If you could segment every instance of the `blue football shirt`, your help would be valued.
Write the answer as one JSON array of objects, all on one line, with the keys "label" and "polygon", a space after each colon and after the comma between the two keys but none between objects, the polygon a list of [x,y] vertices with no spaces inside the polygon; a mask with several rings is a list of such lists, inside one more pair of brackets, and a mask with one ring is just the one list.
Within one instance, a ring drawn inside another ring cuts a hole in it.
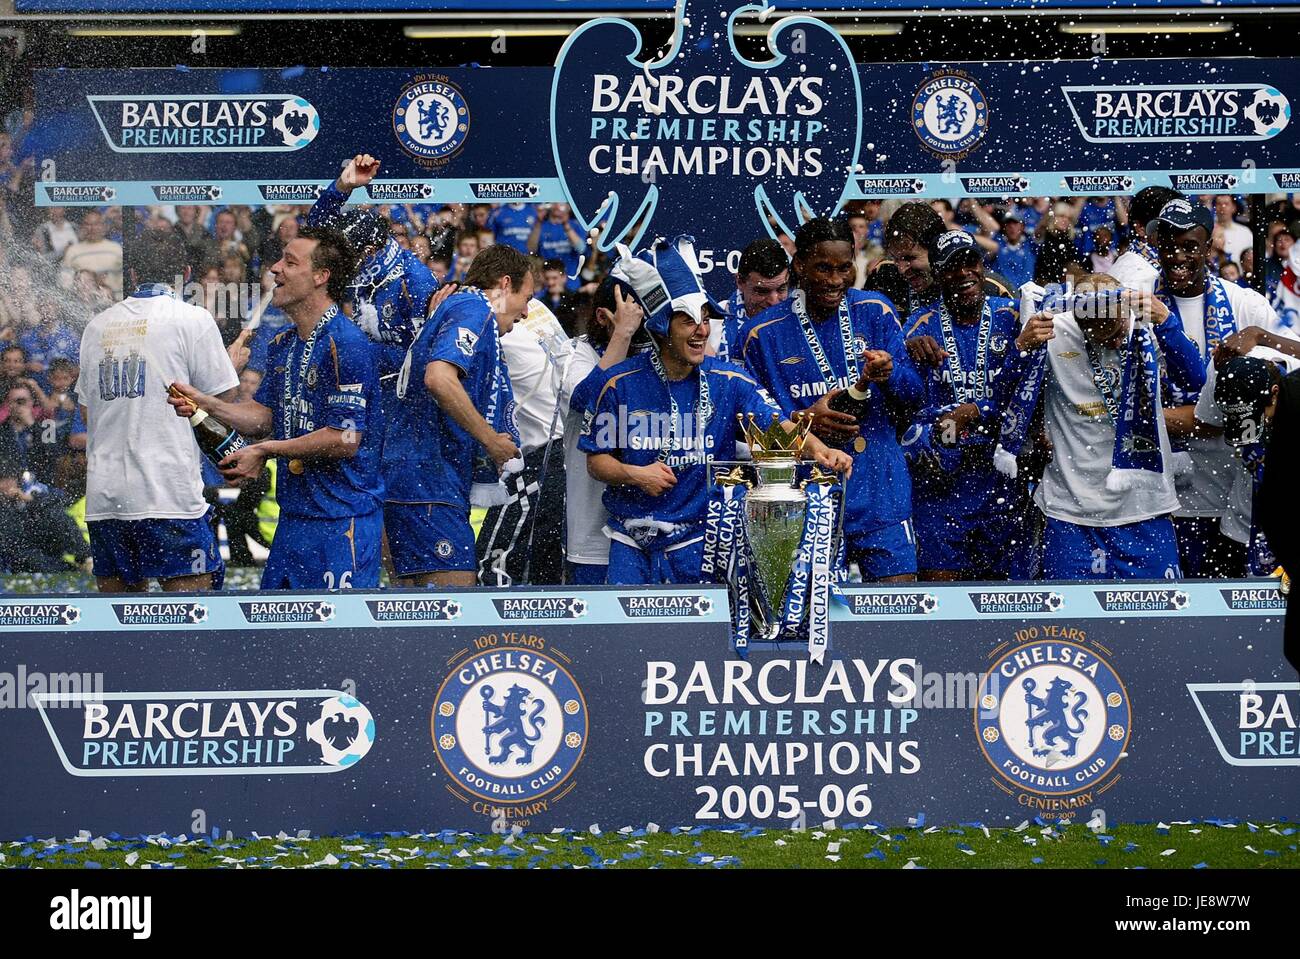
[{"label": "blue football shirt", "polygon": [[423,382],[428,364],[442,359],[460,369],[464,389],[477,410],[484,414],[491,403],[493,378],[500,350],[495,317],[489,304],[478,290],[466,289],[450,296],[421,330],[410,349],[397,380],[396,398],[385,443],[384,468],[388,503],[440,503],[468,509],[474,460],[483,448],[439,406]]},{"label": "blue football shirt", "polygon": [[[868,410],[861,424],[862,450],[846,449],[853,457],[853,469],[846,492],[845,532],[854,535],[867,533],[911,518],[911,487],[909,473],[898,439],[899,426],[909,424],[922,399],[922,386],[904,344],[900,321],[890,300],[877,292],[850,290],[846,294],[854,342],[850,347],[858,357],[864,349],[887,350],[893,358],[893,372],[887,384],[870,386]],[[829,390],[799,323],[792,296],[749,321],[741,329],[741,356],[747,369],[775,400],[786,417],[810,407]],[[812,324],[834,376],[834,388],[848,388],[853,382],[836,316]]]},{"label": "blue football shirt", "polygon": [[496,242],[510,246],[522,253],[528,253],[528,241],[537,217],[536,212],[531,204],[506,204],[495,209],[489,222]]},{"label": "blue football shirt", "polygon": [[353,458],[309,462],[301,474],[292,473],[284,456],[277,465],[277,498],[283,515],[313,519],[338,519],[370,514],[382,503],[383,491],[379,471],[379,450],[382,430],[377,381],[370,339],[339,311],[319,325],[309,360],[304,365],[303,358],[307,343],[292,326],[278,333],[267,346],[267,369],[254,399],[271,410],[274,439],[294,439],[322,428],[355,429],[363,434],[359,448]]},{"label": "blue football shirt", "polygon": [[[655,546],[668,546],[699,534],[707,514],[709,462],[736,460],[737,416],[752,414],[765,426],[779,409],[743,368],[707,356],[699,368],[682,380],[668,383],[682,419],[675,426],[673,449],[664,456],[664,463],[675,471],[677,484],[659,496],[651,496],[633,485],[609,486],[603,496],[611,530],[630,538],[637,529],[658,528]],[[648,353],[641,353],[609,369],[600,390],[588,405],[578,449],[587,453],[610,453],[627,465],[644,466],[656,462],[668,439],[667,428],[671,406],[667,389],[655,371]],[[701,376],[707,378],[711,413],[706,424],[696,429]]]}]

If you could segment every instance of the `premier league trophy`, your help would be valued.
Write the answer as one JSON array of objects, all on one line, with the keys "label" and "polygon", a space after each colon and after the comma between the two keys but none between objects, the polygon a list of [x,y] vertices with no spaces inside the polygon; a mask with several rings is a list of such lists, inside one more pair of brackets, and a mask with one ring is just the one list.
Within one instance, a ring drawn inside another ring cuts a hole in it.
[{"label": "premier league trophy", "polygon": [[795,415],[796,430],[787,433],[775,415],[764,430],[751,414],[739,420],[753,460],[740,462],[713,462],[703,570],[705,577],[728,584],[732,608],[733,646],[744,656],[751,642],[807,642],[812,660],[820,662],[828,641],[830,592],[841,538],[838,521],[842,489],[839,477],[801,460],[812,419]]}]

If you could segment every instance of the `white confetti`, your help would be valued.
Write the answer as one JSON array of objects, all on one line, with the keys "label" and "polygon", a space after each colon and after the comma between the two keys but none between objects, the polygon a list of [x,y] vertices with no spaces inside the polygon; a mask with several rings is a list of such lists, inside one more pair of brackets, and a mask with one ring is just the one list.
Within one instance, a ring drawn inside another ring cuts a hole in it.
[{"label": "white confetti", "polygon": [[832,862],[836,862],[840,861],[841,856],[835,855],[826,855],[825,859]]},{"label": "white confetti", "polygon": [[828,853],[838,853],[842,844],[838,842],[832,842],[828,843],[827,850]]},{"label": "white confetti", "polygon": [[138,858],[138,852],[130,852],[125,858],[125,864],[128,866],[134,865]]},{"label": "white confetti", "polygon": [[1167,857],[1176,853],[1176,849],[1166,849],[1159,854],[1163,857]]}]

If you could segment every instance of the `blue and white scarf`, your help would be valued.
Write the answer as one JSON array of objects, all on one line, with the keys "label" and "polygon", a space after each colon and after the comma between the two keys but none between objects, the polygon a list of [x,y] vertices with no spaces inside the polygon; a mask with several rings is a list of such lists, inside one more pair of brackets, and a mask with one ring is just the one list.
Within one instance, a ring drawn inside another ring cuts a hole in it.
[{"label": "blue and white scarf", "polygon": [[[495,356],[489,398],[483,416],[494,432],[508,434],[517,447],[521,447],[521,437],[516,423],[514,395],[504,354],[500,342],[500,334],[495,314],[486,295],[478,288],[466,288],[480,297],[489,309],[489,319],[485,325]],[[503,480],[522,469],[522,460],[517,458],[507,462],[499,472],[492,458],[483,451],[476,459],[473,473],[470,500],[472,506],[488,507],[507,504],[511,493]]]},{"label": "blue and white scarf", "polygon": [[1266,440],[1244,446],[1240,450],[1241,459],[1251,478],[1252,484],[1252,504],[1247,547],[1247,576],[1273,576],[1279,565],[1258,522],[1258,511],[1256,507],[1256,498],[1263,478],[1267,445]]},{"label": "blue and white scarf", "polygon": [[1135,322],[1125,348],[1121,350],[1122,376],[1119,396],[1113,394],[1095,348],[1085,339],[1085,346],[1093,371],[1094,382],[1102,398],[1115,430],[1111,470],[1106,479],[1106,489],[1114,491],[1162,488],[1164,469],[1159,430],[1159,356],[1154,335],[1148,324]]},{"label": "blue and white scarf", "polygon": [[[1224,282],[1216,277],[1207,276],[1204,297],[1204,347],[1202,351],[1202,362],[1208,367],[1215,349],[1227,338],[1237,331],[1234,312],[1227,295]],[[1183,322],[1176,297],[1162,292],[1159,296],[1186,330],[1187,324]],[[1171,393],[1179,406],[1195,401],[1170,383]]]},{"label": "blue and white scarf", "polygon": [[706,518],[701,577],[704,581],[730,585],[729,596],[733,601],[731,611],[732,649],[743,658],[748,655],[751,627],[751,601],[764,602],[761,593],[755,594],[751,589],[751,556],[745,529],[744,503],[748,488],[745,484],[715,484],[711,486]]}]

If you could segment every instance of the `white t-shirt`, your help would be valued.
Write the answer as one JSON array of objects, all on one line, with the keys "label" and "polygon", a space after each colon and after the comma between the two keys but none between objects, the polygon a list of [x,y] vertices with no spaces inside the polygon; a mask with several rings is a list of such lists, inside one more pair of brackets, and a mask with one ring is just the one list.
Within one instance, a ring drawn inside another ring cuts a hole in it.
[{"label": "white t-shirt", "polygon": [[1239,263],[1243,252],[1252,248],[1254,240],[1251,229],[1234,221],[1223,227],[1224,235],[1224,253],[1233,261]]},{"label": "white t-shirt", "polygon": [[200,470],[200,452],[191,427],[166,401],[166,387],[177,379],[215,396],[236,387],[239,381],[211,313],[166,294],[128,297],[92,318],[82,335],[81,373],[75,389],[88,414],[86,520],[194,519],[207,512]]},{"label": "white t-shirt", "polygon": [[[1034,496],[1038,507],[1049,517],[1077,525],[1095,527],[1111,527],[1142,521],[1173,512],[1179,506],[1171,474],[1171,450],[1162,414],[1156,417],[1165,470],[1160,489],[1107,490],[1106,479],[1112,467],[1115,431],[1102,396],[1096,386],[1083,335],[1071,313],[1055,316],[1055,338],[1048,342],[1050,374],[1044,388],[1045,424],[1054,452]],[[1121,353],[1105,348],[1097,354],[1117,397],[1122,380]]]},{"label": "white t-shirt", "polygon": [[522,452],[526,455],[544,446],[550,433],[551,438],[558,439],[563,435],[562,421],[555,417],[558,373],[535,334],[522,323],[516,323],[510,332],[501,337],[501,346],[507,365],[516,405],[515,412],[516,424],[520,432]]},{"label": "white t-shirt", "polygon": [[602,498],[607,485],[591,477],[587,469],[586,454],[576,448],[583,424],[584,409],[571,409],[570,402],[574,391],[599,364],[599,355],[584,336],[575,341],[576,352],[568,365],[561,393],[566,472],[566,502],[567,558],[571,563],[603,565],[609,562],[610,541],[602,531],[608,519]]},{"label": "white t-shirt", "polygon": [[76,228],[69,222],[65,220],[58,225],[52,221],[44,221],[38,228],[45,241],[49,245],[52,258],[56,260],[61,260],[68,247],[78,241],[78,234]]},{"label": "white t-shirt", "polygon": [[[1220,528],[1223,535],[1241,544],[1248,544],[1251,521],[1254,486],[1252,477],[1240,460],[1234,448],[1221,437],[1212,438],[1227,447],[1236,462],[1236,469],[1229,496],[1227,508],[1223,514]],[[1207,379],[1195,408],[1195,419],[1212,426],[1222,427],[1224,422],[1223,414],[1215,401],[1214,393],[1217,376],[1214,364],[1210,363],[1207,369]],[[1293,370],[1300,362],[1289,356],[1268,348],[1255,347],[1247,355],[1285,364],[1288,371]]]},{"label": "white t-shirt", "polygon": [[[1229,495],[1239,468],[1235,454],[1219,437],[1190,437],[1185,442],[1194,470],[1178,479],[1177,490],[1181,506],[1176,515],[1186,517],[1221,517],[1228,507]],[[1275,312],[1262,295],[1232,283],[1215,280],[1224,286],[1237,331],[1253,325],[1276,331],[1279,326]],[[1204,295],[1191,298],[1175,297],[1185,332],[1196,344],[1207,363],[1204,311]]]}]

